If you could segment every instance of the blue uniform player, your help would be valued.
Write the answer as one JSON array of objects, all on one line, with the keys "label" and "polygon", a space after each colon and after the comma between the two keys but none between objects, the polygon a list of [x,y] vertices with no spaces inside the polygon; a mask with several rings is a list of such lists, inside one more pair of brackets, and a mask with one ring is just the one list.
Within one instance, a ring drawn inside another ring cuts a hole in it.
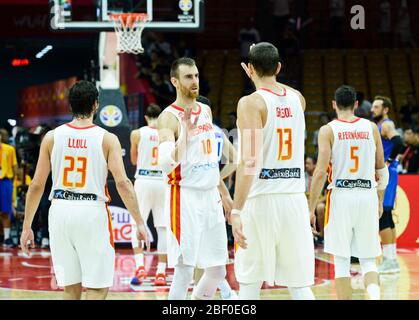
[{"label": "blue uniform player", "polygon": [[383,261],[377,270],[382,274],[399,272],[400,268],[397,261],[396,246],[396,234],[395,225],[392,216],[392,211],[394,207],[398,182],[398,175],[397,170],[398,162],[397,157],[403,146],[401,138],[395,128],[394,122],[389,118],[388,114],[392,107],[392,103],[389,98],[382,96],[376,96],[373,103],[371,111],[374,119],[378,126],[381,135],[384,151],[385,160],[389,170],[389,182],[386,189],[383,204],[384,212],[380,220],[380,234],[383,247]]}]

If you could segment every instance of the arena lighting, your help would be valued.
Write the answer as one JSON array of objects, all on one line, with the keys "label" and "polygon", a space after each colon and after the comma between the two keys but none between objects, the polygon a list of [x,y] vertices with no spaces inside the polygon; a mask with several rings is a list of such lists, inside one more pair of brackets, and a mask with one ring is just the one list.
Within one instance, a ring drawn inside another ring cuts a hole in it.
[{"label": "arena lighting", "polygon": [[11,64],[13,67],[28,66],[29,64],[29,59],[16,59],[16,58],[12,60]]},{"label": "arena lighting", "polygon": [[39,52],[36,54],[36,58],[40,59],[41,58],[49,51],[54,48],[52,47],[54,46],[49,45],[47,46]]}]

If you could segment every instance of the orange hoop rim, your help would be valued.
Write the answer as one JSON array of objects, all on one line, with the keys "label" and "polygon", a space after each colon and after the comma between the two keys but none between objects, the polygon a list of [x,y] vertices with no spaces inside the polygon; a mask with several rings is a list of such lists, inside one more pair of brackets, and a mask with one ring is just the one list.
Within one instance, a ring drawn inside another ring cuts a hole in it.
[{"label": "orange hoop rim", "polygon": [[[148,14],[146,13],[113,13],[109,15],[112,20],[116,22],[120,22],[125,26],[132,27],[136,22],[140,21],[145,22],[148,18]],[[128,25],[127,24],[130,17],[131,19]]]}]

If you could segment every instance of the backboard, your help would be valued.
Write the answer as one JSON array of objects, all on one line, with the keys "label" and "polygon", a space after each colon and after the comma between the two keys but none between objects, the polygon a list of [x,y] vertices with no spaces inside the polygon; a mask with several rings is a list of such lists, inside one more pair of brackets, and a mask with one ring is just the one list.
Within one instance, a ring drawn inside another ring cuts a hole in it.
[{"label": "backboard", "polygon": [[204,23],[204,0],[50,0],[51,29],[55,31],[87,31],[91,32],[114,31],[113,23],[109,18],[109,14],[114,13],[127,13],[131,12],[148,14],[150,21],[145,28],[165,32],[175,32],[183,31],[187,32],[202,31]]}]

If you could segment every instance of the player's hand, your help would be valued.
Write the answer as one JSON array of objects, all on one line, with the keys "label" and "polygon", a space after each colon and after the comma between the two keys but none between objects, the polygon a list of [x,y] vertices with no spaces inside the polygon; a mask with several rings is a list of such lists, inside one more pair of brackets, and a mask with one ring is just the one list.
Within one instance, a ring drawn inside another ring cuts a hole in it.
[{"label": "player's hand", "polygon": [[192,123],[192,108],[189,109],[185,109],[185,110],[182,117],[181,118],[182,121],[181,122],[182,126],[185,130],[186,135],[187,133],[187,138],[192,135],[193,132],[196,128],[199,117],[198,115]]},{"label": "player's hand", "polygon": [[140,243],[145,243],[146,247],[146,251],[150,251],[150,243],[145,225],[144,223],[140,223],[142,224],[137,224],[137,238]]},{"label": "player's hand", "polygon": [[247,247],[247,241],[246,243],[247,238],[244,236],[243,231],[240,215],[231,215],[230,220],[231,218],[232,231],[235,241],[241,248],[246,249]]},{"label": "player's hand", "polygon": [[231,212],[233,205],[233,201],[230,195],[228,194],[226,195],[221,195],[222,204],[224,209],[225,214],[225,218],[227,222],[231,225]]},{"label": "player's hand", "polygon": [[23,229],[22,232],[20,240],[20,245],[23,252],[28,256],[29,256],[30,252],[29,253],[29,248],[35,248],[34,234],[31,228],[27,228],[29,229]]},{"label": "player's hand", "polygon": [[313,235],[319,235],[319,233],[316,228],[316,216],[314,211],[312,212],[310,212],[310,222]]}]

